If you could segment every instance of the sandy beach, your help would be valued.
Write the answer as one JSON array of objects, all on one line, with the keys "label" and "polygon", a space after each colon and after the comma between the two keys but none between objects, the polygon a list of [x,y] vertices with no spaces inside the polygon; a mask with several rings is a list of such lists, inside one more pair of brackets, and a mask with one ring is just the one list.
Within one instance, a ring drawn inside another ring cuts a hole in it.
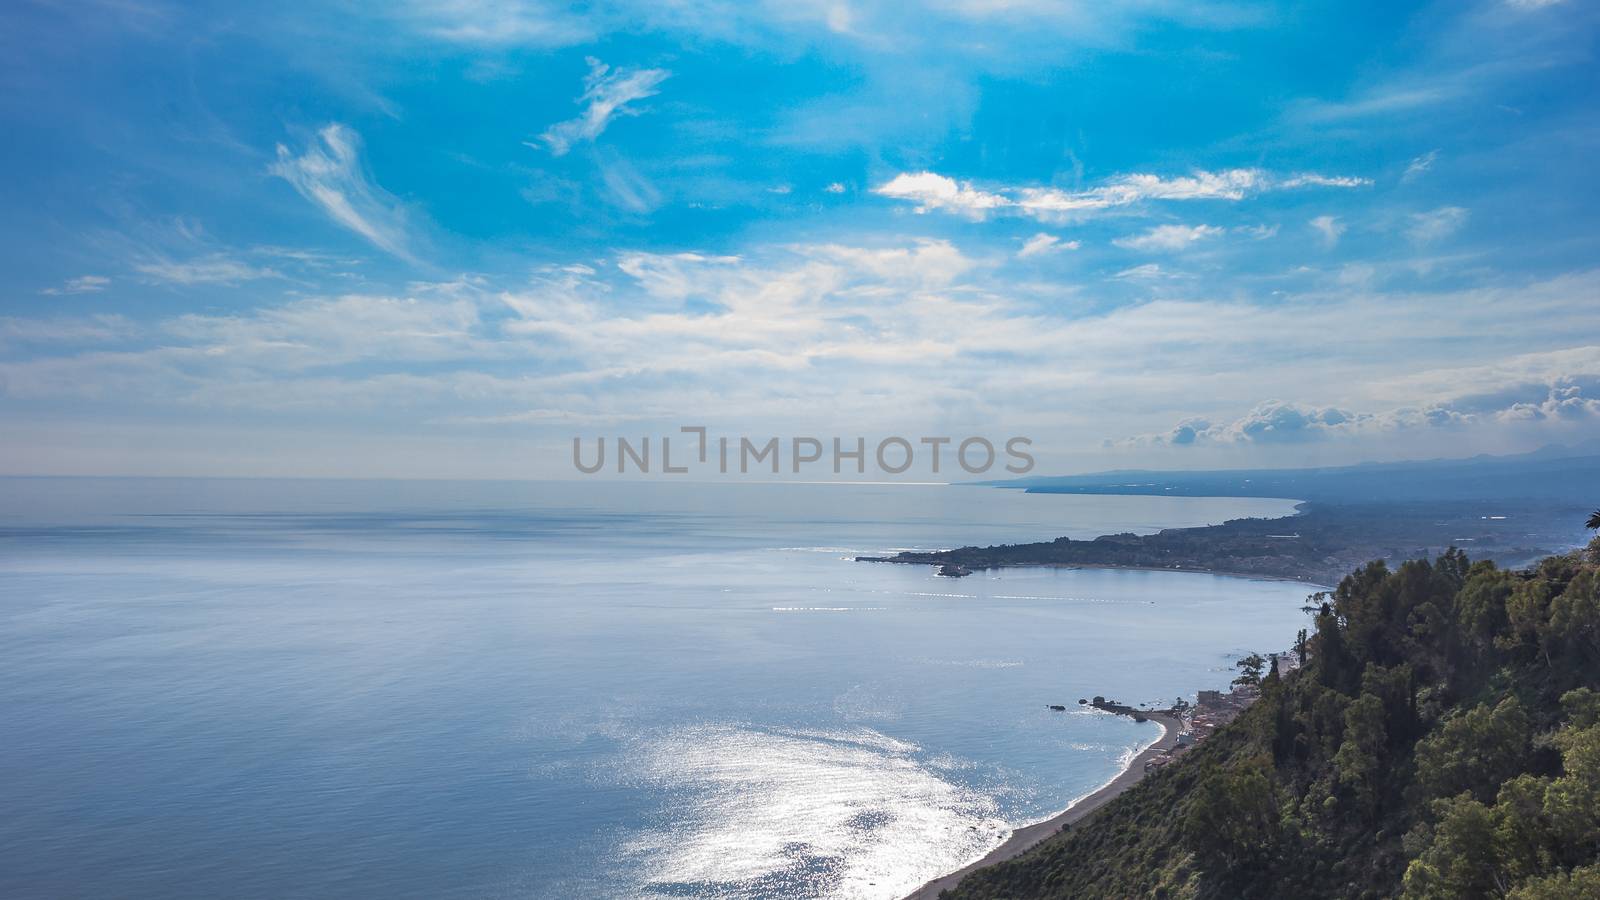
[{"label": "sandy beach", "polygon": [[1064,827],[1081,821],[1144,777],[1145,764],[1176,744],[1183,725],[1178,717],[1165,713],[1145,713],[1146,717],[1163,727],[1163,735],[1133,759],[1125,770],[1101,788],[1077,801],[1065,811],[1049,819],[1017,830],[1002,844],[981,859],[959,870],[929,882],[910,895],[906,900],[934,900],[942,891],[952,888],[968,874],[977,869],[1017,857]]}]

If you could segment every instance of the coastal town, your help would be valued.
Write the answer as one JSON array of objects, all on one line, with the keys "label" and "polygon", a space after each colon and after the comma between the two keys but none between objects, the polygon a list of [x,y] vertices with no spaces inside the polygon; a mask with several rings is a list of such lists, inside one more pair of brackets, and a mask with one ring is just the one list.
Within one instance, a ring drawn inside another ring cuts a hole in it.
[{"label": "coastal town", "polygon": [[1141,774],[1155,771],[1171,763],[1229,723],[1260,698],[1259,674],[1249,671],[1248,660],[1259,660],[1266,669],[1273,671],[1281,678],[1299,668],[1303,662],[1298,651],[1268,655],[1264,659],[1257,654],[1240,661],[1239,666],[1248,670],[1228,691],[1199,690],[1194,704],[1180,699],[1167,709],[1152,709],[1147,706],[1131,707],[1100,696],[1079,700],[1080,705],[1131,717],[1138,721],[1156,719],[1165,727],[1177,729],[1171,741],[1161,740],[1142,756]]},{"label": "coastal town", "polygon": [[[1163,727],[1163,733],[1112,780],[1052,818],[1016,829],[1009,839],[978,861],[928,882],[908,896],[905,900],[936,900],[942,892],[954,888],[967,875],[980,868],[1017,857],[1059,831],[1073,828],[1146,776],[1177,760],[1230,722],[1261,697],[1259,682],[1266,672],[1276,672],[1280,678],[1303,666],[1302,644],[1294,650],[1265,656],[1253,653],[1234,663],[1241,673],[1228,691],[1200,690],[1194,703],[1179,698],[1168,708],[1154,708],[1147,704],[1132,706],[1101,696],[1078,699],[1079,706],[1130,717],[1137,721],[1155,721]],[[1047,706],[1055,712],[1066,712],[1068,705],[1055,702]]]}]

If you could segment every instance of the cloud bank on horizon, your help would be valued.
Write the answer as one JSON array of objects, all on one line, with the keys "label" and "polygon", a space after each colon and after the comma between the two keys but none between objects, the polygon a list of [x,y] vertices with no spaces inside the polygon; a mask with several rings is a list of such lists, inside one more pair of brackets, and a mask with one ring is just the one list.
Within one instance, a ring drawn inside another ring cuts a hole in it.
[{"label": "cloud bank on horizon", "polygon": [[1043,472],[1115,467],[1290,465],[1521,450],[1600,437],[1600,185],[1590,162],[1600,138],[1595,59],[1600,12],[1587,4],[1514,0],[1325,6],[1264,2],[1169,4],[602,4],[582,10],[545,2],[251,5],[247,3],[15,5],[0,13],[9,180],[0,248],[10,277],[0,298],[0,472],[565,477],[572,435],[660,433],[686,423],[751,434],[1028,433]]}]

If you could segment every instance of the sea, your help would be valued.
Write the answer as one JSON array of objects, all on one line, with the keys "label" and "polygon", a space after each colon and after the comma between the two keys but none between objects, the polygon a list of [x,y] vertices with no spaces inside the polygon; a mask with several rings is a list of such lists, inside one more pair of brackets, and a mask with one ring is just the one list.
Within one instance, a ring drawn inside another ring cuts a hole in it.
[{"label": "sea", "polygon": [[1237,657],[1291,646],[1313,585],[1179,572],[1036,567],[939,578],[930,567],[854,561],[856,555],[1131,532],[1292,513],[1295,500],[1051,495],[966,485],[623,482],[465,482],[12,478],[0,480],[0,889],[5,898],[894,898],[984,855],[1016,827],[1047,818],[1114,777],[1160,728],[1080,706],[1091,696],[1161,705],[1230,683]]}]

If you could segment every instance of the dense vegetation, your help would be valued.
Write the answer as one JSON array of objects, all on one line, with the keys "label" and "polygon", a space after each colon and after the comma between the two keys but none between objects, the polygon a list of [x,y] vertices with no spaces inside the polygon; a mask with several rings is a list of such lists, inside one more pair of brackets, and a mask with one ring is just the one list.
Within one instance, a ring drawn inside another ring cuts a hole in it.
[{"label": "dense vegetation", "polygon": [[979,871],[963,881],[953,896],[964,898],[1084,897],[1259,898],[1298,897],[1513,898],[1517,900],[1600,897],[1600,546],[1598,539],[1586,550],[1546,559],[1528,571],[1508,571],[1452,550],[1434,560],[1368,564],[1343,579],[1335,591],[1314,595],[1315,624],[1301,646],[1307,658],[1303,669],[1281,680],[1270,670],[1262,682],[1262,699],[1186,757],[1143,781],[1089,820],[1011,862]]}]

